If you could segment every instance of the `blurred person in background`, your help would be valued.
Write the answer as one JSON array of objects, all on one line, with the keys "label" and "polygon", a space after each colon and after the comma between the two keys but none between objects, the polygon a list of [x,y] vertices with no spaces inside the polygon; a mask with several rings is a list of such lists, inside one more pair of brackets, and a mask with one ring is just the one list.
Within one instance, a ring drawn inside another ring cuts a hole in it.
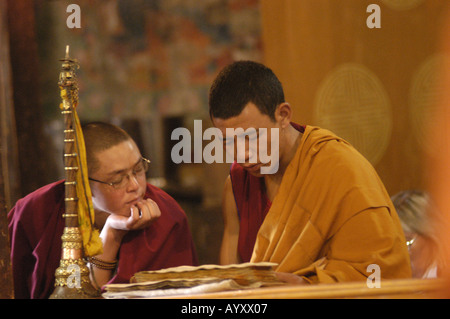
[{"label": "blurred person in background", "polygon": [[418,278],[436,278],[438,273],[437,252],[437,238],[432,225],[428,217],[428,213],[432,206],[430,202],[430,197],[426,192],[419,190],[406,190],[398,193],[392,196],[392,200],[398,214],[405,234],[406,242],[410,256],[413,277]]}]

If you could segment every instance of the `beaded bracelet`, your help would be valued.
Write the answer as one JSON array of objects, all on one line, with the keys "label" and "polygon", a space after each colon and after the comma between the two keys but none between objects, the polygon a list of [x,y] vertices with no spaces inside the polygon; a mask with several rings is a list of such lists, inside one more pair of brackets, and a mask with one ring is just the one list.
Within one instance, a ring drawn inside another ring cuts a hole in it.
[{"label": "beaded bracelet", "polygon": [[97,268],[105,270],[113,270],[116,268],[117,262],[117,261],[110,262],[102,260],[98,258],[94,257],[90,257],[88,260],[91,264]]}]

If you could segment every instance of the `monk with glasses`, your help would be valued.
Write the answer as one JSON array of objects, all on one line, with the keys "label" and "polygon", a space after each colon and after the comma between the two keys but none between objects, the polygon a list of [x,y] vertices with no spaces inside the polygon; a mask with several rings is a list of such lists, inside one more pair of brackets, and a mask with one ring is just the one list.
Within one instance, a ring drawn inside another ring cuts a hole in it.
[{"label": "monk with glasses", "polygon": [[[116,126],[101,122],[86,124],[83,128],[86,151],[88,171],[95,215],[95,226],[99,229],[103,247],[102,253],[89,259],[90,276],[93,286],[100,289],[105,283],[126,283],[138,271],[159,269],[184,265],[197,265],[197,259],[193,241],[185,213],[175,200],[162,190],[148,183],[145,177],[150,161],[143,158],[135,142],[125,131]],[[61,237],[64,227],[64,181],[59,181],[43,187],[19,200],[8,215],[11,244],[11,256],[16,298],[48,298],[54,288],[54,273],[59,264],[61,249]]]}]

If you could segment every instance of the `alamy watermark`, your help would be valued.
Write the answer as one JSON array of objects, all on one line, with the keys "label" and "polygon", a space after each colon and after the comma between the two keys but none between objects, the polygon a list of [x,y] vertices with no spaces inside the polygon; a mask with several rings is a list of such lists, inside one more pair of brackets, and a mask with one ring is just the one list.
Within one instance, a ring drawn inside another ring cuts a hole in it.
[{"label": "alamy watermark", "polygon": [[[372,29],[375,28],[381,28],[381,10],[379,4],[369,4],[366,9],[366,12],[371,14],[366,18],[366,23],[367,27]],[[75,4],[69,4],[66,9],[66,12],[71,14],[66,18],[66,23],[67,27],[71,29],[76,28],[81,28],[81,9],[79,5]]]},{"label": "alamy watermark", "polygon": [[366,271],[367,272],[372,274],[367,277],[366,284],[368,288],[381,288],[381,270],[379,265],[377,264],[371,264],[367,266]]},{"label": "alamy watermark", "polygon": [[381,10],[379,5],[375,4],[369,4],[366,10],[367,13],[372,13],[367,17],[366,22],[366,24],[368,28],[372,29],[377,28],[381,28]]},{"label": "alamy watermark", "polygon": [[67,17],[66,22],[67,27],[71,29],[74,28],[81,28],[81,9],[79,5],[77,4],[69,4],[66,9],[66,13],[72,13]]},{"label": "alamy watermark", "polygon": [[67,284],[68,288],[81,288],[81,273],[80,266],[76,264],[70,264],[67,268],[67,272],[72,273],[68,276],[67,280]]},{"label": "alamy watermark", "polygon": [[[243,128],[226,128],[225,136],[223,136],[222,131],[214,127],[208,128],[203,132],[201,120],[194,120],[193,142],[191,136],[191,132],[186,128],[181,127],[174,129],[171,135],[171,139],[180,141],[174,145],[171,151],[171,158],[173,162],[177,164],[184,163],[232,163],[235,161],[239,163],[248,163],[261,164],[260,170],[261,174],[273,174],[277,172],[279,167],[279,128],[273,128],[269,129],[265,128],[248,128],[244,130]],[[203,149],[203,141],[211,141],[206,145]]]}]

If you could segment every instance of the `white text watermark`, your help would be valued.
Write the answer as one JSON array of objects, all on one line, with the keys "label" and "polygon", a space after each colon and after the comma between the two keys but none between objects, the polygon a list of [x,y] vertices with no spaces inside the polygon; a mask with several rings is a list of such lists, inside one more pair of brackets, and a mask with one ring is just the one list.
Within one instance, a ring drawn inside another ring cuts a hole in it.
[{"label": "white text watermark", "polygon": [[366,281],[367,287],[370,288],[381,288],[381,270],[379,265],[377,264],[371,264],[367,266],[366,271],[367,272],[372,274],[368,276],[368,277]]},{"label": "white text watermark", "polygon": [[[171,135],[171,139],[180,141],[174,145],[171,151],[171,158],[173,162],[177,164],[184,163],[232,163],[235,161],[239,163],[250,163],[261,164],[260,174],[273,174],[278,171],[279,163],[279,128],[271,128],[269,133],[267,128],[248,128],[244,130],[243,128],[226,128],[225,136],[223,136],[222,131],[214,127],[208,128],[203,131],[201,120],[194,120],[193,140],[192,140],[190,131],[186,128],[181,127],[174,129]],[[206,145],[203,149],[203,141],[211,141]]]}]

